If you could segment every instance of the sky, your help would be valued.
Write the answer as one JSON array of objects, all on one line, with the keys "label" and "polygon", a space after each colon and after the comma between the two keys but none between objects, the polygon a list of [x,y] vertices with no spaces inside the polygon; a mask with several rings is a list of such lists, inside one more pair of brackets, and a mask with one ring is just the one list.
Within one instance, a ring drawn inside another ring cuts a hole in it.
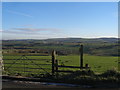
[{"label": "sky", "polygon": [[2,28],[0,31],[2,31],[3,35],[3,39],[38,39],[57,38],[66,38],[70,37],[79,38],[90,38],[109,37],[118,37],[118,3],[116,2],[3,2],[2,5]]},{"label": "sky", "polygon": [[2,2],[119,2],[119,0],[2,0]]}]

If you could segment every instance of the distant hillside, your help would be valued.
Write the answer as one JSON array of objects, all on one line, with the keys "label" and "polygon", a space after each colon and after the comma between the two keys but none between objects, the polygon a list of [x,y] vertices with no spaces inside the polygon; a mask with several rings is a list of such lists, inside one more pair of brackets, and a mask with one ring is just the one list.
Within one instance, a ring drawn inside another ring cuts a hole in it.
[{"label": "distant hillside", "polygon": [[29,42],[30,41],[34,41],[47,42],[49,43],[54,42],[60,42],[73,43],[98,43],[103,42],[110,43],[114,43],[118,42],[118,38],[54,38],[50,39],[41,39],[43,40],[39,39],[41,40],[35,39],[23,39],[9,40],[3,40],[3,42],[6,41],[17,41],[18,42],[25,41]]},{"label": "distant hillside", "polygon": [[113,43],[118,42],[118,38],[88,38],[90,39],[86,38],[56,38],[52,39],[47,39],[42,41],[51,42],[67,42],[72,43],[70,42],[74,43],[72,42],[77,43],[96,43],[100,42]]},{"label": "distant hillside", "polygon": [[58,54],[62,55],[73,54],[79,54],[80,43],[81,44],[85,45],[84,46],[84,53],[89,54],[95,55],[110,56],[118,56],[118,51],[119,47],[118,42],[118,38],[88,38],[90,39],[82,38],[56,38],[52,39],[38,40],[26,39],[28,40],[3,40],[2,44],[3,46],[1,47],[5,50],[12,50],[16,52],[23,52],[23,49],[25,53],[33,52],[46,53],[51,55],[51,51],[54,50],[56,50]]}]

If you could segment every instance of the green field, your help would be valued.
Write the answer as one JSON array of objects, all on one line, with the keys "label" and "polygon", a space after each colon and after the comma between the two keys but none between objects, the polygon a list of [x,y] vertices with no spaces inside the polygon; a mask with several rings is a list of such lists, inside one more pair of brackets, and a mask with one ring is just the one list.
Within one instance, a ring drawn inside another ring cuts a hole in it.
[{"label": "green field", "polygon": [[[13,56],[9,55],[11,56],[3,56],[3,58],[5,65],[5,70],[10,73],[21,73],[23,72],[26,74],[31,73],[40,73],[49,72],[50,74],[51,70],[51,56],[27,56],[27,59],[26,57],[22,57],[19,55]],[[110,56],[94,56],[85,54],[84,57],[84,66],[87,63],[95,73],[101,73],[107,70],[115,68],[117,69],[118,67],[118,57]],[[65,56],[56,56],[56,59],[59,60],[59,65],[63,65],[64,64],[66,66],[79,66],[80,64],[80,60],[78,59],[80,59],[79,55],[69,55]],[[58,69],[67,70],[80,70],[78,69],[64,68],[60,68]],[[32,69],[35,68],[42,68],[40,67],[44,68],[44,70],[42,69]],[[33,71],[31,72],[24,72],[25,71]],[[19,59],[16,61],[12,59],[14,59]],[[12,65],[8,63],[12,63],[14,65]],[[43,65],[37,65],[39,64],[45,64]],[[6,60],[9,59],[11,60]],[[9,67],[11,68],[6,68]],[[18,68],[13,68],[16,67]],[[26,68],[21,68],[24,67]],[[37,60],[34,60],[35,59]]]},{"label": "green field", "polygon": [[[89,65],[93,71],[98,72],[103,72],[109,69],[118,68],[118,57],[106,56],[98,56],[84,55],[84,66],[85,64],[89,64]],[[70,55],[68,56],[58,56],[58,59],[60,59],[65,62],[65,61],[69,61],[64,64],[66,65],[75,66],[79,66],[80,64],[79,56],[77,55]]]}]

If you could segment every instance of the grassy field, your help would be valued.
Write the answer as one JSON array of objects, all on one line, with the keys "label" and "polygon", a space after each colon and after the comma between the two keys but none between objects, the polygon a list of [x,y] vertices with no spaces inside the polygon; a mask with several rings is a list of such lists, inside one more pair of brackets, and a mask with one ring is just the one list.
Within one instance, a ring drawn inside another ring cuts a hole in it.
[{"label": "grassy field", "polygon": [[[108,56],[98,56],[84,55],[84,66],[85,64],[89,64],[89,65],[93,71],[98,72],[103,72],[109,69],[118,68],[118,57],[114,57],[110,56],[112,57]],[[61,59],[64,63],[65,61],[65,65],[75,66],[79,66],[80,64],[79,56],[77,55],[72,55],[68,56],[58,56],[58,60]],[[69,62],[66,62],[67,61]]]},{"label": "grassy field", "polygon": [[[32,56],[22,57],[19,55],[13,56],[9,55],[11,56],[3,56],[4,61],[5,65],[5,68],[8,73],[21,73],[23,72],[24,74],[35,73],[51,72],[51,56]],[[87,62],[91,68],[91,70],[95,71],[97,73],[101,73],[107,70],[115,68],[117,69],[118,67],[118,57],[108,56],[94,56],[85,54],[84,57],[84,66]],[[79,66],[80,64],[79,55],[68,55],[66,56],[56,56],[57,60],[59,60],[59,65],[72,66]],[[67,70],[80,70],[78,69],[64,68],[60,68],[58,69]],[[34,68],[43,68],[41,69],[32,69]],[[19,59],[17,61],[13,60],[15,59]],[[22,67],[26,67],[27,68],[22,68]],[[8,63],[12,63],[12,65],[10,64]],[[6,60],[9,59],[11,60]],[[13,68],[16,67],[18,68]],[[41,65],[38,65],[39,64]],[[25,71],[27,72],[24,72]],[[29,72],[30,71],[32,72]]]}]

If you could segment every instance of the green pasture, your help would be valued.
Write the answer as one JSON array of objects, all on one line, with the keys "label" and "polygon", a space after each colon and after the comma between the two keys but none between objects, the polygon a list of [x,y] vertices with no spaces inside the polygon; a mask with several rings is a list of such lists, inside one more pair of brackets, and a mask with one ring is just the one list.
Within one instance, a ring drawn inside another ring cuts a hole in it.
[{"label": "green pasture", "polygon": [[[50,74],[51,70],[51,56],[31,56],[21,57],[21,55],[17,55],[11,56],[13,55],[8,56],[4,55],[6,56],[3,56],[3,58],[5,65],[4,63],[5,69],[6,71],[10,73],[27,73],[25,74],[32,73],[44,73],[49,72]],[[116,68],[117,70],[118,66],[118,57],[108,56],[94,56],[85,54],[84,57],[84,65],[88,63],[91,68],[91,70],[95,71],[97,73],[101,73],[107,70]],[[80,56],[78,55],[69,55],[65,56],[56,56],[56,59],[59,60],[59,65],[72,66],[79,66],[80,64]],[[66,70],[81,70],[79,69],[63,68],[59,68],[61,71],[61,69]],[[41,69],[28,69],[30,68],[43,68]],[[25,71],[31,71],[29,72],[23,72]],[[14,60],[12,59],[17,59],[19,60]],[[18,67],[19,68],[14,68],[14,67]],[[6,60],[9,59],[11,60]],[[24,67],[26,68],[21,68]],[[44,71],[43,69],[44,67]],[[38,65],[39,64],[41,65]],[[11,68],[8,68],[9,67]]]},{"label": "green pasture", "polygon": [[[84,55],[84,67],[85,65],[85,64],[89,64],[89,65],[94,72],[99,73],[103,72],[110,69],[118,69],[118,57],[108,56],[98,56]],[[79,66],[80,64],[80,59],[79,61],[80,57],[77,55],[71,55],[67,56],[58,56],[58,60],[61,60],[59,63],[63,61],[64,62],[64,66],[65,65],[68,66],[66,65],[73,66]]]}]

